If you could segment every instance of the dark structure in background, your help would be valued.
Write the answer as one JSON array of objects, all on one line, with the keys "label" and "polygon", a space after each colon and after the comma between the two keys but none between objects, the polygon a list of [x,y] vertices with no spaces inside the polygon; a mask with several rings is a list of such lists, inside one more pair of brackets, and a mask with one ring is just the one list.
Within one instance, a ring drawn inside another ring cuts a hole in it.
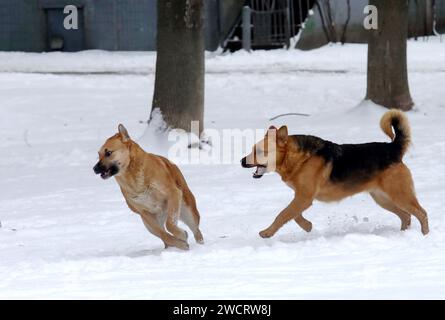
[{"label": "dark structure in background", "polygon": [[[55,37],[63,39],[64,44],[62,50],[69,51],[75,51],[91,49],[116,50],[155,50],[156,30],[156,0],[0,0],[0,50],[7,51],[28,51],[32,52],[51,51],[51,45]],[[63,10],[66,5],[74,5],[79,8],[79,30],[65,30],[63,26]]]},{"label": "dark structure in background", "polygon": [[[0,0],[0,51],[21,51],[38,52],[56,50],[74,51],[91,49],[114,50],[156,50],[156,0]],[[363,9],[368,4],[367,0],[205,0],[205,49],[213,51],[220,47],[231,50],[236,50],[242,48],[242,12],[245,5],[251,7],[251,31],[252,49],[273,48],[294,45],[290,38],[300,34],[296,47],[303,49],[312,49],[330,42],[367,42],[367,34],[362,25],[364,17]],[[414,37],[445,33],[445,0],[409,0],[409,37]],[[67,5],[76,5],[79,9],[79,29],[75,31],[63,29],[63,8]]]},{"label": "dark structure in background", "polygon": [[[246,46],[253,49],[270,49],[284,47],[282,46],[290,47],[291,43],[291,38],[298,34],[303,27],[304,23],[308,17],[310,11],[317,1],[313,0],[248,0],[244,2],[244,9],[221,46],[225,49],[235,51]],[[246,34],[248,39],[246,45]]]},{"label": "dark structure in background", "polygon": [[[243,3],[250,8],[250,36],[252,49],[267,49],[294,45],[290,39],[295,36],[296,47],[302,49],[311,49],[319,47],[331,42],[367,43],[368,37],[368,31],[363,28],[363,21],[365,17],[364,9],[368,4],[369,0],[247,0]],[[445,33],[445,0],[408,0],[409,6],[409,16],[408,37],[419,37]],[[241,14],[228,37],[223,41],[223,47],[232,51],[240,49],[243,45],[243,29],[245,25]]]},{"label": "dark structure in background", "polygon": [[[58,49],[64,51],[74,51],[94,49],[129,51],[156,51],[157,5],[157,0],[0,0],[0,51],[16,51],[39,52],[55,50],[63,39],[63,47]],[[233,14],[236,1],[214,0],[205,0],[205,41],[207,50],[216,50],[219,46],[221,34],[228,28],[227,24],[233,23],[230,18]],[[63,26],[64,15],[63,10],[66,5],[75,5],[79,10],[79,30],[65,30]],[[220,17],[224,20],[220,23]],[[53,42],[55,47],[50,46]]]},{"label": "dark structure in background", "polygon": [[64,28],[64,21],[66,17],[62,9],[56,6],[56,7],[45,7],[46,17],[46,47],[50,50],[56,50],[72,52],[82,50],[85,42],[85,35],[83,9],[82,7],[77,8],[78,28],[68,30]]},{"label": "dark structure in background", "polygon": [[[368,40],[368,31],[363,28],[363,22],[365,15],[363,12],[366,5],[368,5],[369,0],[317,0],[312,8],[312,14],[305,22],[305,27],[296,46],[297,48],[306,49],[310,49],[319,47],[331,42],[356,43],[366,43]],[[408,38],[414,38],[425,36],[437,35],[445,33],[445,0],[408,0],[409,5],[408,20]]]}]

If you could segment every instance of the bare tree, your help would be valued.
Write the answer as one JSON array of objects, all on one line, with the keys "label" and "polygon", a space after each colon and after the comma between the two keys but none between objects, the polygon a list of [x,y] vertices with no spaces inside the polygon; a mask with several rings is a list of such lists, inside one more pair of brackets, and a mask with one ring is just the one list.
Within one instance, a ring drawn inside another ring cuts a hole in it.
[{"label": "bare tree", "polygon": [[408,21],[408,0],[369,0],[369,5],[373,5],[377,7],[378,11],[378,29],[369,31],[368,52],[367,93],[366,98],[380,105],[390,108],[395,108],[403,110],[411,110],[413,103],[409,90],[407,70],[407,55],[406,51],[407,45]]},{"label": "bare tree", "polygon": [[204,0],[158,0],[157,45],[157,54],[155,84],[152,106],[152,114],[155,109],[159,108],[167,125],[174,128],[180,128],[191,132],[191,121],[199,121],[201,134],[203,127],[204,91],[204,49],[203,20]]}]

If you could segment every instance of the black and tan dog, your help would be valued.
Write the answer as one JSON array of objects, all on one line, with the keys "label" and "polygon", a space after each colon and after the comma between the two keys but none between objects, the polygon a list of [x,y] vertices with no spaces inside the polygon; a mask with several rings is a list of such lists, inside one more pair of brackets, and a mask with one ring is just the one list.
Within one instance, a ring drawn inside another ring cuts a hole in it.
[{"label": "black and tan dog", "polygon": [[300,135],[289,136],[286,125],[280,128],[271,127],[266,134],[265,138],[254,146],[251,154],[241,160],[242,166],[246,168],[257,167],[253,178],[260,178],[264,173],[273,171],[277,172],[285,183],[295,191],[295,196],[291,203],[278,215],[273,223],[266,229],[260,232],[261,237],[266,238],[273,236],[283,225],[292,219],[302,228],[308,232],[312,230],[312,223],[303,217],[303,211],[310,207],[314,199],[325,202],[338,201],[354,194],[362,192],[369,192],[375,202],[383,208],[397,215],[401,220],[401,230],[407,229],[411,222],[411,214],[420,221],[422,233],[426,235],[429,231],[427,213],[420,205],[416,198],[413,182],[410,171],[402,161],[404,155],[410,143],[410,130],[407,118],[401,111],[391,110],[384,114],[380,123],[381,129],[392,139],[392,143],[337,144],[314,136]]},{"label": "black and tan dog", "polygon": [[177,226],[178,220],[182,220],[192,231],[197,242],[203,244],[203,237],[199,228],[200,217],[196,205],[195,199],[178,167],[172,163],[166,158],[145,152],[138,144],[131,140],[123,125],[119,125],[118,133],[106,140],[105,144],[99,150],[99,161],[94,168],[94,172],[104,179],[115,177],[130,209],[141,216],[144,224],[149,232],[162,239],[166,248],[170,246],[186,250],[190,247],[187,242],[187,232]]}]

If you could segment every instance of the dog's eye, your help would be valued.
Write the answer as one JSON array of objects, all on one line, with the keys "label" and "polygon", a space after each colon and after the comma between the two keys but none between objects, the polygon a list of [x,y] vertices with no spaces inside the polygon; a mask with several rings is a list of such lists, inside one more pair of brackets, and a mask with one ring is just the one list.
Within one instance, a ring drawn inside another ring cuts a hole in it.
[{"label": "dog's eye", "polygon": [[105,157],[107,157],[111,156],[112,152],[113,151],[106,150],[105,153]]}]

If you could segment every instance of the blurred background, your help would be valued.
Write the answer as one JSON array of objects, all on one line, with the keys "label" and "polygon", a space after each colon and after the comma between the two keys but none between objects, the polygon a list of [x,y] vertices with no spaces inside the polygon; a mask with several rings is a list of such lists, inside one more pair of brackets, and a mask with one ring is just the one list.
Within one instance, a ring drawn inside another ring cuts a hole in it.
[{"label": "blurred background", "polygon": [[[94,49],[128,51],[137,51],[156,50],[157,15],[156,0],[0,0],[0,51],[16,51],[37,52],[58,50],[65,51],[76,51]],[[219,48],[232,51],[242,49],[243,35],[243,8],[250,7],[250,20],[252,25],[251,42],[252,49],[279,48],[292,45],[302,49],[314,49],[330,42],[367,43],[367,33],[363,27],[364,7],[368,4],[367,0],[208,0],[204,2],[205,32],[205,49],[213,52]],[[409,0],[409,20],[408,37],[413,38],[445,33],[445,0]],[[64,15],[63,10],[66,5],[75,5],[79,11],[79,29],[75,32],[63,28]],[[298,35],[295,44],[290,40]]]}]

